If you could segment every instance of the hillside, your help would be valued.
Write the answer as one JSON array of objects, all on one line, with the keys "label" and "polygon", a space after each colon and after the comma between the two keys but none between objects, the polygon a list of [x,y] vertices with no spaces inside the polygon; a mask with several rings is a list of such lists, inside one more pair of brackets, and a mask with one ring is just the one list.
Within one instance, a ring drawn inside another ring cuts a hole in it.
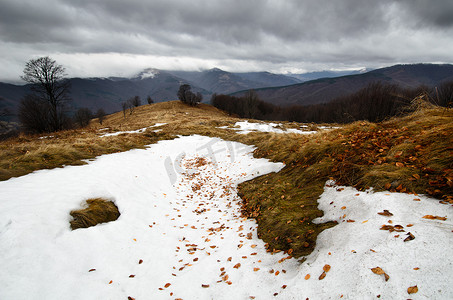
[{"label": "hillside", "polygon": [[[239,297],[281,295],[284,299],[299,295],[330,297],[342,294],[355,299],[362,293],[387,297],[407,295],[407,289],[416,285],[428,297],[450,298],[453,292],[448,284],[451,270],[449,256],[443,255],[451,240],[453,196],[453,121],[453,111],[432,107],[422,107],[411,115],[381,123],[358,122],[339,128],[328,130],[311,125],[285,122],[278,124],[233,118],[206,104],[189,108],[178,101],[139,106],[131,115],[119,113],[108,116],[102,126],[93,119],[89,128],[60,132],[45,136],[22,136],[0,142],[0,183],[3,192],[0,229],[7,239],[28,237],[24,242],[44,260],[46,249],[52,249],[52,260],[42,266],[40,259],[28,266],[26,274],[15,264],[34,259],[35,252],[24,257],[20,247],[2,264],[12,276],[37,284],[40,277],[42,293],[61,293],[60,272],[102,286],[92,291],[112,296],[135,297],[149,293],[170,293],[180,296],[196,291],[208,297],[224,297],[232,292]],[[117,221],[82,230],[69,231],[68,214],[84,198],[100,196],[116,199],[121,215]],[[10,276],[2,275],[0,281],[9,283],[5,296],[33,290],[11,281]],[[80,249],[68,256],[63,249],[73,249],[77,239]],[[53,169],[8,180],[41,169]],[[47,275],[28,278],[30,271]],[[32,246],[37,237],[42,247]],[[1,249],[10,255],[12,247]],[[356,284],[367,287],[358,292]],[[264,289],[258,282],[269,282]],[[247,127],[259,130],[246,133]],[[36,218],[37,211],[45,217]],[[155,280],[146,281],[157,273]],[[385,273],[389,280],[379,277]]]},{"label": "hillside", "polygon": [[279,74],[275,74],[267,72],[230,73],[217,68],[197,72],[181,71],[168,71],[171,73],[186,80],[194,86],[198,86],[212,92],[210,93],[227,94],[232,93],[237,91],[267,87],[284,86],[299,83],[300,81],[295,78]]},{"label": "hillside", "polygon": [[[378,69],[362,74],[352,75],[333,78],[324,78],[293,85],[283,87],[256,89],[257,93],[261,100],[278,105],[306,105],[322,103],[327,103],[336,98],[348,95],[354,93],[372,83],[378,81],[391,84],[397,84],[404,88],[415,88],[421,85],[425,85],[430,87],[434,87],[445,81],[453,80],[453,65],[417,64],[412,65],[398,65],[390,67]],[[236,93],[232,95],[242,95],[244,91]]]}]

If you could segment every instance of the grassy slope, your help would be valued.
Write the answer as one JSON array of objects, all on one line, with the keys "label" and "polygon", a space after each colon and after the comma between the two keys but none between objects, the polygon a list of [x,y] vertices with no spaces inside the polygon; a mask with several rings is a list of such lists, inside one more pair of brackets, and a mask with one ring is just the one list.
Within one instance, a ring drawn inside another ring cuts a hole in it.
[{"label": "grassy slope", "polygon": [[[424,108],[409,116],[377,124],[365,122],[357,122],[332,131],[326,131],[310,136],[292,134],[254,133],[239,135],[228,129],[219,129],[218,126],[233,125],[237,120],[208,105],[202,105],[196,108],[186,106],[176,101],[141,106],[131,115],[123,116],[122,112],[108,116],[103,125],[94,122],[86,129],[55,133],[52,137],[41,139],[37,136],[23,136],[5,141],[0,143],[0,179],[5,180],[11,177],[23,175],[38,169],[58,167],[69,164],[83,164],[85,159],[90,159],[102,154],[129,150],[181,135],[197,134],[215,136],[257,146],[255,156],[283,162],[287,165],[281,172],[260,177],[240,185],[239,193],[243,199],[243,214],[257,219],[259,226],[259,235],[268,243],[269,251],[285,251],[296,257],[309,254],[315,246],[317,235],[324,229],[335,225],[330,223],[317,225],[310,222],[323,213],[317,209],[317,201],[327,179],[334,179],[340,184],[351,185],[361,189],[372,187],[377,190],[387,190],[415,193],[428,193],[446,203],[453,204],[453,111],[436,108]],[[156,123],[167,123],[158,134],[150,131],[140,134],[126,134],[103,138],[98,138],[98,129],[108,127],[110,132],[143,128]]]}]

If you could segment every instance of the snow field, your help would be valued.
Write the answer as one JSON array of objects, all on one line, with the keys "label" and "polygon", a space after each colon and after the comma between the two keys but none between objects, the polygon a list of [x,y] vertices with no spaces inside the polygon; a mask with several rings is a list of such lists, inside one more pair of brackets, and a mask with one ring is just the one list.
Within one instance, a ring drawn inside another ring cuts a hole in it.
[{"label": "snow field", "polygon": [[[302,264],[282,253],[271,255],[265,251],[264,242],[256,237],[256,222],[242,218],[236,188],[237,184],[263,174],[279,171],[284,165],[252,158],[252,147],[215,138],[191,136],[160,142],[145,149],[101,156],[85,165],[38,171],[28,175],[0,182],[0,241],[0,299],[169,299],[375,299],[379,294],[381,299],[453,299],[453,257],[449,255],[453,235],[452,208],[428,197],[394,193],[359,192],[349,187],[339,187],[328,182],[318,205],[326,214],[314,222],[337,221],[338,225],[321,233],[314,251]],[[69,211],[79,208],[83,201],[95,197],[112,198],[122,214],[117,221],[71,232]],[[373,273],[371,269],[379,266],[389,277],[388,281],[381,275]],[[418,286],[418,293],[408,295],[407,288]],[[426,215],[439,216],[439,219],[425,219]],[[409,232],[416,238],[405,242]],[[379,229],[386,224],[387,231]]]}]

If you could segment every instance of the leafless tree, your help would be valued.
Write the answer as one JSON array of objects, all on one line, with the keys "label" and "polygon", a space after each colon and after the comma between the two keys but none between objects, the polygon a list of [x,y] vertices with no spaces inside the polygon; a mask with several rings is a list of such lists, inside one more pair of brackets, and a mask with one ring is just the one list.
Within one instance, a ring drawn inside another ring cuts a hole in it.
[{"label": "leafless tree", "polygon": [[126,111],[128,107],[128,103],[127,102],[123,102],[121,105],[122,107],[123,117],[126,118]]},{"label": "leafless tree", "polygon": [[130,101],[132,106],[137,107],[141,105],[141,98],[139,96],[135,96],[133,97],[128,101]]},{"label": "leafless tree", "polygon": [[49,121],[50,117],[49,110],[50,112],[50,107],[49,103],[43,101],[34,95],[26,95],[21,101],[18,108],[18,114],[20,122],[24,131],[37,133],[48,132],[50,131],[49,126],[50,122]]},{"label": "leafless tree", "polygon": [[191,86],[187,84],[184,84],[180,86],[180,87],[177,94],[178,97],[181,102],[188,104],[191,106],[196,106],[197,104],[198,103],[202,101],[202,94],[198,92],[199,93],[195,94],[191,91]]},{"label": "leafless tree", "polygon": [[99,108],[96,113],[95,116],[96,117],[97,117],[100,124],[102,125],[103,122],[105,118],[106,114],[106,113],[103,108]]},{"label": "leafless tree", "polygon": [[49,109],[48,128],[49,131],[57,131],[63,129],[65,116],[63,107],[65,102],[69,100],[69,92],[70,86],[69,82],[65,77],[65,68],[54,60],[48,57],[42,57],[30,60],[26,65],[23,71],[24,75],[20,77],[25,81],[32,84],[32,90],[34,93],[35,100],[39,100],[48,104],[47,107]]},{"label": "leafless tree", "polygon": [[90,121],[93,117],[93,115],[90,109],[86,108],[79,108],[75,114],[74,116],[74,120],[79,126],[80,127],[84,127],[88,126]]},{"label": "leafless tree", "polygon": [[147,96],[147,103],[149,104],[153,104],[154,102],[151,97],[152,96]]},{"label": "leafless tree", "polygon": [[245,116],[248,118],[255,118],[257,114],[257,108],[259,100],[257,93],[253,90],[248,90],[245,94],[243,98],[243,102],[244,108],[243,106]]}]

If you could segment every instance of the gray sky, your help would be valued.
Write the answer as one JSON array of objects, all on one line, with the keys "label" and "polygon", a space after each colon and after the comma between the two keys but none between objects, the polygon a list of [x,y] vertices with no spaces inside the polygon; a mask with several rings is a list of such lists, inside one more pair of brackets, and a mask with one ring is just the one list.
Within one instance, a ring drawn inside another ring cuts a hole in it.
[{"label": "gray sky", "polygon": [[216,67],[229,71],[269,71],[278,73],[388,66],[399,63],[453,63],[453,0],[207,0],[0,0],[0,81],[18,81],[27,60],[41,56],[49,56],[66,67],[69,76],[129,76],[145,68],[198,70]]}]

